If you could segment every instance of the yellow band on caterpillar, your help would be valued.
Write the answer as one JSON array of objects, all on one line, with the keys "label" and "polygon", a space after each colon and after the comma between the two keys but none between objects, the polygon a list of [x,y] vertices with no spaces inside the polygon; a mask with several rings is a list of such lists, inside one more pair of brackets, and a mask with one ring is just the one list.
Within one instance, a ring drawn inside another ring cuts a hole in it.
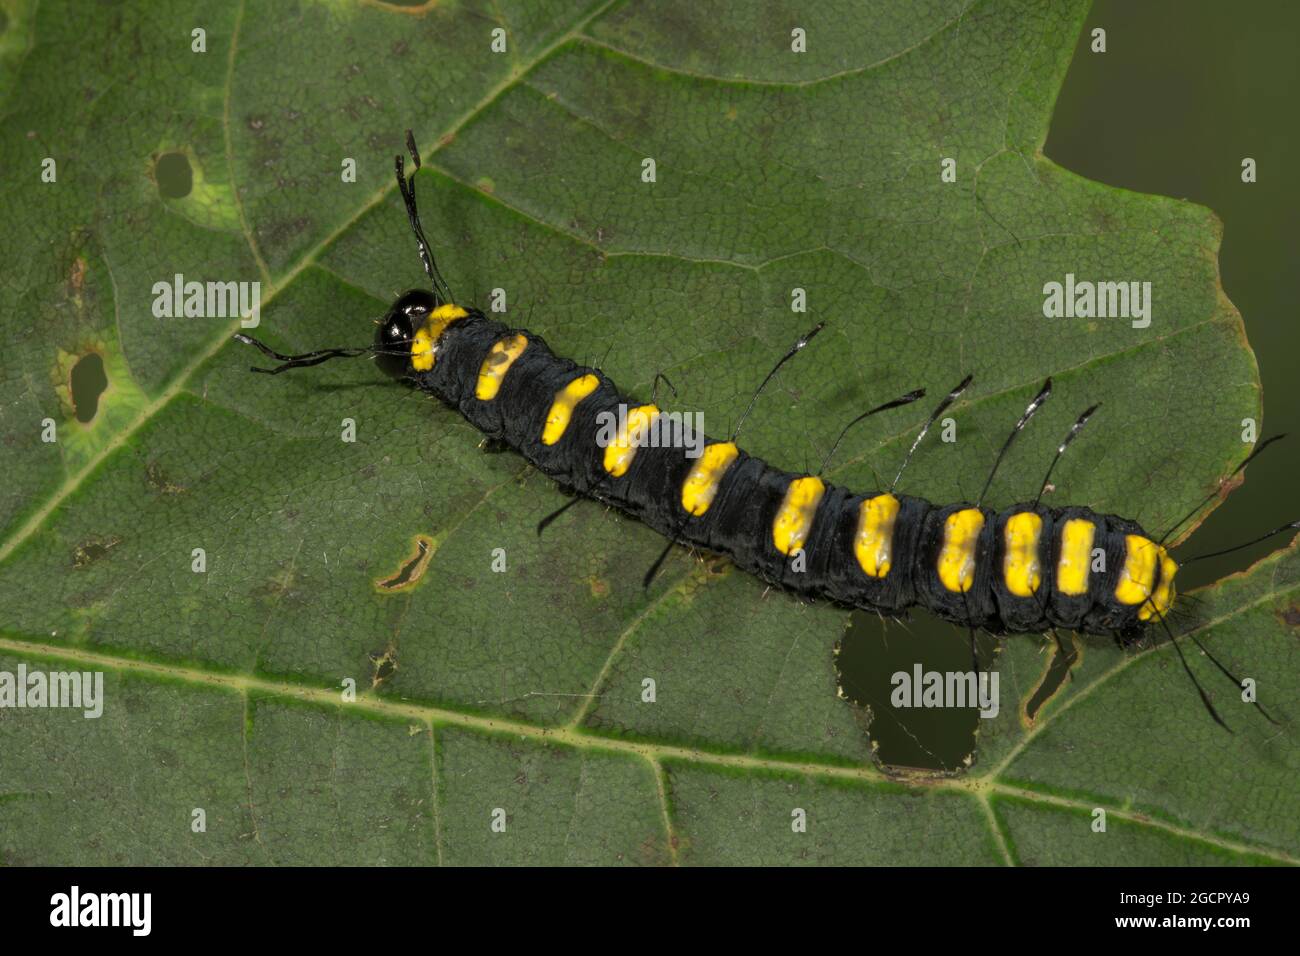
[{"label": "yellow band on caterpillar", "polygon": [[477,379],[475,394],[479,400],[487,401],[496,397],[506,373],[527,347],[528,339],[522,334],[515,334],[494,343],[482,364]]},{"label": "yellow band on caterpillar", "polygon": [[592,374],[586,374],[575,379],[558,391],[549,409],[543,429],[541,440],[544,445],[553,445],[560,440],[569,425],[575,407],[599,387],[600,381],[598,377]]},{"label": "yellow band on caterpillar", "polygon": [[1139,620],[1146,621],[1153,617],[1163,618],[1174,603],[1177,592],[1173,581],[1178,569],[1177,563],[1169,557],[1165,548],[1160,546],[1159,553],[1160,578],[1158,584],[1150,600],[1144,603],[1138,613]]},{"label": "yellow band on caterpillar", "polygon": [[452,321],[466,317],[469,313],[461,307],[451,304],[444,304],[430,312],[424,323],[415,333],[410,349],[410,359],[413,370],[418,372],[429,371],[433,367],[436,355],[436,345],[443,332]]},{"label": "yellow band on caterpillar", "polygon": [[772,533],[774,546],[780,553],[788,555],[803,547],[812,525],[816,510],[825,490],[823,481],[815,475],[793,479],[786,491],[783,501],[773,522]]},{"label": "yellow band on caterpillar", "polygon": [[1031,512],[1023,512],[1011,515],[1004,527],[1004,551],[1003,572],[1005,587],[1015,597],[1031,597],[1038,589],[1041,582],[1041,570],[1039,558],[1039,544],[1042,527],[1042,519],[1038,514]]},{"label": "yellow band on caterpillar", "polygon": [[1066,521],[1061,533],[1061,543],[1056,574],[1056,589],[1064,595],[1077,597],[1087,593],[1092,549],[1096,529],[1094,523],[1084,519],[1074,518]]},{"label": "yellow band on caterpillar", "polygon": [[653,405],[645,405],[629,409],[626,416],[625,426],[618,431],[614,440],[604,450],[603,466],[607,473],[616,478],[626,474],[636,453],[637,446],[643,442],[650,427],[659,414],[659,409]]},{"label": "yellow band on caterpillar", "polygon": [[1151,596],[1155,581],[1155,577],[1160,547],[1145,537],[1134,535],[1125,535],[1125,560],[1114,594],[1117,602],[1128,605],[1142,604]]},{"label": "yellow band on caterpillar", "polygon": [[681,488],[681,501],[683,509],[691,515],[700,516],[706,512],[714,500],[724,474],[738,456],[738,447],[732,442],[717,442],[707,446],[692,466]]},{"label": "yellow band on caterpillar", "polygon": [[958,511],[949,515],[945,521],[944,538],[937,565],[938,576],[944,587],[951,591],[964,593],[972,587],[975,570],[975,548],[984,524],[984,517],[981,511],[972,508]]},{"label": "yellow band on caterpillar", "polygon": [[901,502],[891,494],[882,494],[861,502],[859,509],[859,519],[854,544],[855,556],[864,573],[872,577],[883,578],[890,572],[892,557],[892,537]]}]

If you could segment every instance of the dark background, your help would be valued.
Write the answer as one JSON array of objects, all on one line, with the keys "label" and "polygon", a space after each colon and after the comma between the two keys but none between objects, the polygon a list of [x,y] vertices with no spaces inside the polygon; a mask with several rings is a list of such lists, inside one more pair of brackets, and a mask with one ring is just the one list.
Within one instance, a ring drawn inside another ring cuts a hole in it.
[{"label": "dark background", "polygon": [[[1212,208],[1225,225],[1220,260],[1224,290],[1243,315],[1248,337],[1259,362],[1264,389],[1262,436],[1284,431],[1293,434],[1250,466],[1247,482],[1200,527],[1186,553],[1208,552],[1231,546],[1298,516],[1293,477],[1300,468],[1300,384],[1294,372],[1300,351],[1300,242],[1296,235],[1300,201],[1291,166],[1300,154],[1296,97],[1300,87],[1300,5],[1286,0],[1248,0],[1228,3],[1215,0],[1099,0],[1092,9],[1056,107],[1045,151],[1050,159],[1094,180],[1129,189],[1187,199]],[[1287,541],[1282,538],[1234,555],[1197,564],[1178,580],[1186,589],[1244,568]],[[1107,30],[1107,53],[1090,52],[1090,33],[1096,26]],[[1257,160],[1257,183],[1241,183],[1241,160],[1248,156]]]}]

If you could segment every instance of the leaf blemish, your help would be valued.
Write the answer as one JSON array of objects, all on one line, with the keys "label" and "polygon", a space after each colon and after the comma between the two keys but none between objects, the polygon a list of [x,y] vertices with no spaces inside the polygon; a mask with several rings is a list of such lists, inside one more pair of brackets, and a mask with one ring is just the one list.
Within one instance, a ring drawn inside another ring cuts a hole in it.
[{"label": "leaf blemish", "polygon": [[145,471],[146,484],[155,492],[166,495],[176,495],[183,494],[188,490],[185,486],[175,483],[169,479],[157,461],[152,461],[147,464]]},{"label": "leaf blemish", "polygon": [[[275,244],[289,243],[301,235],[310,231],[312,227],[312,220],[304,216],[283,220],[271,224],[267,227],[266,234],[270,243]],[[281,188],[291,188],[292,184],[285,182],[280,184]]]},{"label": "leaf blemish", "polygon": [[78,256],[74,259],[69,276],[69,290],[73,296],[79,296],[83,290],[87,267],[87,263],[84,257]]},{"label": "leaf blemish", "polygon": [[433,539],[425,535],[417,535],[414,539],[414,553],[406,560],[395,574],[375,582],[376,586],[385,591],[394,591],[401,590],[414,586],[421,578],[435,549]]},{"label": "leaf blemish", "polygon": [[109,551],[122,542],[120,537],[113,535],[106,538],[92,538],[75,547],[73,551],[73,567],[79,569],[84,568],[108,554]]},{"label": "leaf blemish", "polygon": [[397,649],[395,643],[390,642],[381,654],[372,653],[368,655],[373,667],[371,689],[373,690],[390,678],[397,668]]}]

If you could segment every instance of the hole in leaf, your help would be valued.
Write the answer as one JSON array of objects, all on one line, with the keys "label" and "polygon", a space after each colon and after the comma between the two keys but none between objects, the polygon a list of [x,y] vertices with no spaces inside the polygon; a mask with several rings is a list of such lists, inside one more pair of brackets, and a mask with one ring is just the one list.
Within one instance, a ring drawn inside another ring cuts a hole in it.
[{"label": "hole in leaf", "polygon": [[1070,673],[1071,669],[1078,660],[1078,652],[1074,650],[1072,636],[1063,638],[1066,653],[1062,653],[1061,647],[1056,648],[1043,679],[1026,704],[1025,715],[1029,721],[1033,721],[1042,706],[1060,690]]},{"label": "hole in leaf", "polygon": [[378,587],[387,591],[401,590],[413,586],[423,575],[433,551],[433,539],[423,535],[417,535],[414,540],[415,551],[395,574],[387,578],[376,581]]},{"label": "hole in leaf", "polygon": [[[965,700],[960,707],[951,692],[961,680],[963,689],[980,680],[978,674],[968,681],[963,677],[974,673],[968,632],[919,609],[912,609],[906,622],[897,623],[858,611],[837,650],[836,663],[840,695],[870,714],[869,732],[877,760],[884,766],[947,773],[966,770],[973,761],[981,716],[977,700]],[[979,668],[986,675],[995,656],[996,640],[982,632],[976,637]],[[926,690],[940,680],[944,686],[937,705]]]},{"label": "hole in leaf", "polygon": [[165,199],[180,199],[189,195],[193,185],[192,169],[188,157],[178,151],[164,154],[157,159],[154,169],[154,177],[158,187],[160,196]]},{"label": "hole in leaf", "polygon": [[108,383],[102,356],[92,351],[78,360],[71,370],[70,377],[70,389],[76,419],[83,424],[92,421],[97,413],[100,397],[107,387]]}]

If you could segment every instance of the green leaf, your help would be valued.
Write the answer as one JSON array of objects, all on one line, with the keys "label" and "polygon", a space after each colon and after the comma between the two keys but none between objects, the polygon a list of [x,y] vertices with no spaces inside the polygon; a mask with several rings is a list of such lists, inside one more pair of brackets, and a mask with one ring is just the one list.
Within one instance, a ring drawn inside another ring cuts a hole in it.
[{"label": "green leaf", "polygon": [[[6,482],[0,497],[0,669],[103,671],[103,716],[65,709],[0,709],[0,863],[1294,862],[1300,854],[1292,730],[1267,725],[1192,654],[1236,735],[1210,722],[1168,646],[1129,653],[1089,641],[1071,682],[1028,725],[1018,712],[1045,670],[1044,638],[1009,637],[998,661],[1005,698],[965,776],[893,779],[874,765],[863,716],[836,694],[833,648],[851,616],[773,592],[723,563],[674,552],[648,596],[639,582],[661,545],[653,532],[594,506],[577,507],[539,539],[533,528],[564,497],[513,454],[484,455],[477,434],[450,410],[377,376],[367,362],[340,362],[277,378],[250,377],[234,319],[154,317],[156,281],[261,281],[261,335],[283,350],[364,343],[395,291],[423,282],[390,171],[408,125],[426,151],[420,201],[444,273],[464,301],[504,288],[511,319],[643,395],[658,371],[723,435],[774,358],[815,320],[829,328],[760,401],[744,435],[750,450],[790,469],[818,463],[843,423],[868,406],[923,384],[937,394],[972,372],[977,384],[954,412],[958,442],[927,441],[908,470],[907,491],[945,502],[975,495],[1008,428],[1049,373],[1057,392],[997,476],[989,502],[1024,500],[1077,411],[1103,397],[1107,405],[1058,470],[1051,503],[1080,502],[1164,529],[1241,459],[1240,419],[1260,414],[1259,380],[1238,316],[1217,282],[1218,221],[1203,207],[1089,183],[1043,158],[1040,148],[1086,4],[988,0],[770,6],[515,0],[416,5],[328,2],[77,6],[5,0],[0,26],[4,232],[0,412]],[[1187,623],[1280,712],[1297,696],[1300,563],[1291,550],[1202,594]],[[1043,318],[1043,284],[1066,276],[1152,282],[1153,322]],[[854,430],[831,466],[833,480],[864,488],[895,468],[927,410],[914,406]],[[89,424],[75,415],[69,369],[93,350],[110,381]],[[414,586],[381,587],[420,552],[430,556]],[[155,181],[161,155],[191,182]],[[807,289],[809,314],[791,313],[791,289]],[[807,30],[808,53],[790,52],[793,28]],[[1092,833],[1093,809],[1107,810],[1107,834]],[[940,181],[942,159],[956,160],[957,182]],[[505,29],[507,53],[491,52],[493,28]],[[57,422],[58,442],[41,442],[44,418]],[[641,703],[643,679],[656,681],[656,703]]]}]

